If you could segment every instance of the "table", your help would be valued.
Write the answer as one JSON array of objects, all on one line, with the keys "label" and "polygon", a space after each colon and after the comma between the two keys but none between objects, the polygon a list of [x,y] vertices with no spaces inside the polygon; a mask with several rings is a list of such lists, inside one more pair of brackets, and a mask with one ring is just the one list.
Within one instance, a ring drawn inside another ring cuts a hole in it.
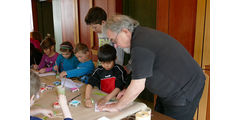
[{"label": "table", "polygon": [[[82,95],[78,97],[74,100],[78,100],[82,102],[81,103],[78,107],[75,107],[69,106],[73,119],[78,120],[95,120],[104,116],[112,120],[119,120],[119,118],[126,118],[123,120],[134,120],[131,118],[125,116],[130,116],[135,114],[136,112],[146,108],[147,106],[143,103],[138,102],[134,102],[124,109],[119,112],[112,112],[114,113],[106,112],[94,112],[94,108],[86,108],[84,105],[83,98],[84,100],[85,83],[79,90],[79,92],[75,92],[73,93],[68,89],[66,89],[66,94],[67,100],[69,100],[78,95],[80,94]],[[56,88],[55,86],[52,90],[48,90],[40,94],[40,97],[35,103],[32,107],[33,109],[35,108],[39,108],[39,107],[53,110],[56,114],[62,113],[61,109],[54,109],[53,107],[53,103],[58,101],[57,100],[57,93]],[[53,82],[57,81],[61,81],[55,77],[57,76],[47,76],[45,77],[41,77],[40,79],[42,83],[46,83],[48,85],[53,85]],[[174,120],[160,113],[153,111],[152,112],[152,120]],[[102,94],[106,94],[95,87],[92,91],[92,98],[96,101],[103,97]],[[62,118],[53,118],[50,120],[63,120],[63,115]],[[36,117],[43,118],[45,117],[43,115],[39,115]],[[73,79],[74,82],[77,82],[82,84],[84,84],[79,81]]]}]

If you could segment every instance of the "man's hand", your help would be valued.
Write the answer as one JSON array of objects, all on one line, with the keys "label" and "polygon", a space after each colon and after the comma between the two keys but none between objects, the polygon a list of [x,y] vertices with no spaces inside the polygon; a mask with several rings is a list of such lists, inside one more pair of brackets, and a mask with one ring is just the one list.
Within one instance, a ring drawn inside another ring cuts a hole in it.
[{"label": "man's hand", "polygon": [[61,72],[59,76],[61,77],[59,78],[62,78],[66,76],[68,74],[64,71],[62,72]]},{"label": "man's hand", "polygon": [[109,100],[105,97],[101,98],[98,102],[98,108],[100,106],[104,106]]},{"label": "man's hand", "polygon": [[107,104],[103,106],[99,106],[99,109],[102,113],[102,111],[113,112],[119,112],[120,110],[120,109],[117,105],[117,103],[113,103],[111,104]]}]

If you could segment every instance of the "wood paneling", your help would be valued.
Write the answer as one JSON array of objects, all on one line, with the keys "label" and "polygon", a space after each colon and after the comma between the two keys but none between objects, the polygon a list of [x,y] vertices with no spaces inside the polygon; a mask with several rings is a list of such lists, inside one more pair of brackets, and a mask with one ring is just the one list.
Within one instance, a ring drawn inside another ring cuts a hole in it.
[{"label": "wood paneling", "polygon": [[156,29],[160,31],[168,34],[168,23],[169,7],[169,0],[157,0],[157,8],[156,23]]},{"label": "wood paneling", "polygon": [[206,65],[210,65],[210,0],[207,0],[206,9],[205,25],[204,39],[203,52],[202,67],[204,70]]},{"label": "wood paneling", "polygon": [[[204,90],[199,104],[199,106],[198,110],[199,108],[198,113],[198,120],[206,120],[207,107],[208,101],[208,95],[210,79],[209,75],[205,74],[206,78]],[[204,72],[205,73],[206,73],[205,69]]]},{"label": "wood paneling", "polygon": [[36,19],[38,19],[37,15],[38,17],[37,10],[37,0],[31,0],[32,5],[32,9],[33,23],[34,31],[38,31],[38,20]]},{"label": "wood paneling", "polygon": [[196,14],[197,0],[158,0],[157,3],[157,20],[156,25],[157,23],[157,29],[166,33],[173,37],[177,40],[187,49],[189,53],[193,56],[194,52],[195,31],[196,19]]},{"label": "wood paneling", "polygon": [[197,5],[197,9],[196,24],[195,41],[194,54],[194,58],[198,63],[201,67],[202,65],[202,58],[203,46],[204,34],[205,22],[206,0],[198,0]]},{"label": "wood paneling", "polygon": [[74,31],[75,29],[75,22],[76,24],[75,20],[77,20],[76,17],[77,17],[75,11],[76,13],[75,8],[75,0],[61,0],[61,5],[62,21],[62,41],[67,41],[71,42],[73,46],[75,46],[75,42],[74,38],[75,34],[74,35],[75,31]]}]

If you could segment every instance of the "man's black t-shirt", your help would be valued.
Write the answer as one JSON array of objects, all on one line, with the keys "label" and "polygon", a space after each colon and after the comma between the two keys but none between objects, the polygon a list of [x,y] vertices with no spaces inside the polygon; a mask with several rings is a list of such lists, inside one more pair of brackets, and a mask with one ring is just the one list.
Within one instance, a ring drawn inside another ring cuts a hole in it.
[{"label": "man's black t-shirt", "polygon": [[187,101],[191,101],[199,91],[203,88],[205,81],[205,77],[200,67],[196,61],[192,57],[188,52],[178,41],[166,34],[162,32],[154,30],[149,28],[139,26],[135,28],[135,29],[132,35],[131,44],[131,52],[132,74],[132,79],[146,78],[146,87],[153,93],[158,95],[161,99],[167,103],[174,105],[186,105]]},{"label": "man's black t-shirt", "polygon": [[106,70],[101,66],[100,66],[94,71],[92,75],[89,79],[88,85],[89,84],[93,86],[93,87],[96,86],[101,90],[105,92],[109,93],[115,88],[119,88],[121,91],[126,84],[127,83],[126,78],[127,73],[126,72],[123,67],[117,64],[115,64],[111,70]]}]

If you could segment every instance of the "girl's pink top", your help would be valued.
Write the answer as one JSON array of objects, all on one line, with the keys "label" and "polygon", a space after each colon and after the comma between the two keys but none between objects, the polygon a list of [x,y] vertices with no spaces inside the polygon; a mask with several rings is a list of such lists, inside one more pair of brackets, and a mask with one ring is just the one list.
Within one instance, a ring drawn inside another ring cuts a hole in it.
[{"label": "girl's pink top", "polygon": [[50,57],[49,57],[45,54],[43,55],[40,63],[38,67],[39,69],[44,68],[46,68],[46,72],[49,72],[53,70],[53,67],[57,58],[59,54],[56,52],[54,56]]}]

